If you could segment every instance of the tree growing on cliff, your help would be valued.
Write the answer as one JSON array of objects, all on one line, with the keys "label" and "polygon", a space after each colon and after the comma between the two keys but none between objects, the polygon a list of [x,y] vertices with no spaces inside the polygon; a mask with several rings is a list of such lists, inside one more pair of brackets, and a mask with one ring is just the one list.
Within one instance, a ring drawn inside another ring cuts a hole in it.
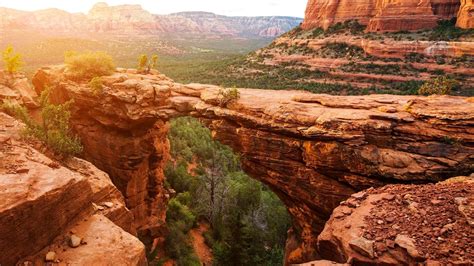
[{"label": "tree growing on cliff", "polygon": [[454,79],[450,78],[446,76],[441,76],[434,79],[425,82],[420,88],[418,92],[421,95],[445,95],[450,94],[452,90],[458,86],[459,86],[459,83]]},{"label": "tree growing on cliff", "polygon": [[23,64],[23,62],[19,53],[15,53],[13,48],[10,44],[3,52],[3,60],[7,71],[11,74],[18,72]]},{"label": "tree growing on cliff", "polygon": [[44,143],[55,152],[61,155],[66,156],[75,155],[82,152],[82,146],[78,138],[72,135],[69,128],[69,120],[71,115],[69,110],[72,103],[72,101],[58,105],[51,104],[49,100],[50,93],[50,89],[46,89],[40,94],[41,118],[42,123],[36,123],[28,113],[28,110],[24,107],[16,104],[5,102],[0,106],[0,109],[4,110],[7,114],[11,115],[22,121],[26,125],[24,134],[27,136],[36,138]]},{"label": "tree growing on cliff", "polygon": [[70,51],[65,53],[65,63],[67,67],[68,74],[75,79],[82,80],[84,79],[89,80],[93,78],[112,74],[115,70],[115,66],[113,60],[111,56],[104,52],[96,51],[98,52],[89,52],[79,53],[72,51]]},{"label": "tree growing on cliff", "polygon": [[143,72],[147,74],[150,73],[151,69],[154,69],[157,65],[158,59],[158,55],[152,55],[151,59],[148,59],[148,56],[145,54],[141,54],[138,61],[138,68],[137,66],[138,71]]}]

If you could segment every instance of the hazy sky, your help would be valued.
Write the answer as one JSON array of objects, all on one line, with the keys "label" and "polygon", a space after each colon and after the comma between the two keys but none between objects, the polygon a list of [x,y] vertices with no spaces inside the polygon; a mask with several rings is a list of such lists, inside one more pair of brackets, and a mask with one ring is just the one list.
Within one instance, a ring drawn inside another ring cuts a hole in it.
[{"label": "hazy sky", "polygon": [[[165,14],[183,11],[207,11],[225,15],[242,15],[246,16],[267,15],[273,15],[294,16],[303,17],[307,0],[105,0],[109,5],[130,4],[140,4],[147,10],[156,14]],[[50,8],[54,7],[72,12],[81,12],[86,13],[99,0],[0,0],[0,7],[6,7],[24,10],[34,10]]]}]

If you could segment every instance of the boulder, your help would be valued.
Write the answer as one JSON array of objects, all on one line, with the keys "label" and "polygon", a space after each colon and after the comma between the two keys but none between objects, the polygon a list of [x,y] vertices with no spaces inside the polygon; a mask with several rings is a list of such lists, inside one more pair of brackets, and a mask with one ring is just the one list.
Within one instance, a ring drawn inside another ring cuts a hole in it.
[{"label": "boulder", "polygon": [[[474,261],[474,246],[470,238],[472,229],[468,219],[458,207],[458,202],[470,202],[474,193],[474,179],[470,177],[462,177],[435,184],[421,185],[391,185],[380,188],[366,190],[368,195],[367,199],[356,200],[358,206],[354,207],[352,214],[337,218],[336,214],[349,205],[349,200],[342,203],[340,207],[336,208],[331,218],[318,238],[318,247],[322,258],[342,263],[349,261],[355,264],[386,265],[413,265],[419,263],[427,263],[427,265],[443,265],[454,262],[470,266]],[[424,214],[414,214],[407,206],[407,199],[420,202],[419,208]],[[437,203],[433,203],[433,198],[439,199]]]}]

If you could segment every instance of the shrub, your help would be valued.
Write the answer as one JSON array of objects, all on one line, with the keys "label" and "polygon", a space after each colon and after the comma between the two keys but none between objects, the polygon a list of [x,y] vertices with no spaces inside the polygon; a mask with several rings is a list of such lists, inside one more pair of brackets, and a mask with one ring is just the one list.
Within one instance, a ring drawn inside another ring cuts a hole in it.
[{"label": "shrub", "polygon": [[219,106],[224,107],[225,107],[232,102],[238,100],[240,97],[240,93],[238,89],[236,88],[220,88],[218,94],[218,96]]},{"label": "shrub", "polygon": [[115,67],[111,56],[104,52],[88,52],[82,53],[70,52],[65,53],[65,63],[67,67],[69,72],[73,78],[80,79],[89,79],[101,76],[113,74]]},{"label": "shrub", "polygon": [[175,224],[169,224],[168,226],[169,232],[166,238],[165,243],[166,251],[169,256],[175,259],[178,266],[200,266],[199,260],[194,253],[189,237],[181,230],[179,221]]},{"label": "shrub", "polygon": [[99,77],[93,77],[89,83],[89,86],[92,90],[93,94],[97,96],[97,95],[102,94],[103,90],[103,82],[101,78]]},{"label": "shrub", "polygon": [[421,95],[431,95],[435,94],[440,95],[444,95],[449,94],[452,90],[458,86],[459,86],[459,83],[455,80],[451,78],[444,76],[442,76],[428,81],[423,84],[417,92]]},{"label": "shrub", "polygon": [[434,41],[443,41],[456,40],[463,36],[467,35],[471,35],[474,34],[474,29],[464,29],[458,28],[454,25],[456,25],[456,18],[454,18],[450,20],[442,20],[438,22],[438,26],[434,29],[433,30],[429,36],[429,40]]},{"label": "shrub", "polygon": [[12,74],[18,72],[23,64],[20,54],[14,52],[14,50],[12,46],[8,46],[3,52],[3,60],[6,68],[8,72]]},{"label": "shrub", "polygon": [[142,72],[147,73],[148,73],[157,66],[158,57],[157,55],[153,55],[149,61],[147,54],[142,54],[139,58],[138,67],[137,69]]},{"label": "shrub", "polygon": [[70,111],[69,111],[72,101],[59,105],[50,104],[49,100],[50,90],[46,89],[40,94],[41,115],[42,123],[37,125],[29,115],[25,107],[9,103],[3,103],[1,107],[9,114],[21,120],[26,125],[25,134],[28,136],[35,137],[44,143],[55,152],[65,156],[75,155],[82,152],[82,147],[78,138],[71,135],[69,128]]},{"label": "shrub", "polygon": [[188,232],[194,225],[196,218],[188,207],[180,202],[178,199],[174,198],[169,201],[167,213],[167,221],[172,222],[181,222],[181,228],[184,232]]}]

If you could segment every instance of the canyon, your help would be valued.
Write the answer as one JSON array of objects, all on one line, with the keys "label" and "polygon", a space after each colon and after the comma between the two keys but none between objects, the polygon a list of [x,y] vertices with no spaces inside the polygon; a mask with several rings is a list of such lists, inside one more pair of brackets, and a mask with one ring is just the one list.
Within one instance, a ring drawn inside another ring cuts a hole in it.
[{"label": "canyon", "polygon": [[[474,67],[472,0],[395,0],[310,0],[303,24],[247,57],[244,65],[236,65],[234,75],[242,76],[257,73],[271,74],[281,67],[297,83],[312,81],[337,87],[337,96],[297,90],[276,90],[237,88],[239,98],[223,102],[223,87],[205,84],[180,84],[153,69],[148,73],[134,69],[118,68],[113,74],[100,77],[103,87],[99,90],[92,88],[89,80],[77,80],[63,64],[43,67],[36,71],[30,83],[24,74],[0,71],[0,99],[26,106],[35,118],[38,114],[38,95],[47,88],[52,89],[50,100],[57,105],[72,100],[70,126],[85,148],[79,157],[59,157],[40,141],[24,137],[24,125],[0,109],[0,197],[5,200],[0,203],[0,265],[41,265],[45,263],[83,265],[100,264],[147,265],[147,254],[165,244],[167,203],[176,193],[167,186],[164,170],[170,160],[169,121],[180,116],[194,116],[211,130],[213,138],[232,148],[240,157],[243,170],[277,194],[293,218],[285,249],[285,265],[376,265],[473,263],[474,189]],[[115,6],[99,3],[87,14],[72,14],[58,10],[31,12],[0,9],[0,33],[7,27],[20,30],[56,31],[60,34],[78,33],[139,35],[179,33],[179,37],[190,35],[206,38],[274,37],[296,26],[301,20],[284,17],[226,17],[204,12],[189,12],[160,16],[152,14],[135,5]],[[394,85],[404,86],[430,80],[445,74],[460,83],[452,95],[378,95],[346,96],[366,91],[414,94],[413,88],[393,89]],[[461,33],[452,38],[436,35],[438,19],[448,20],[457,17],[456,23]]]},{"label": "canyon", "polygon": [[437,25],[437,21],[441,19],[449,19],[457,17],[457,26],[464,28],[472,28],[472,24],[474,19],[472,15],[473,3],[469,0],[399,0],[395,1],[377,0],[358,0],[354,1],[338,0],[309,0],[307,7],[305,17],[302,28],[306,30],[320,27],[327,30],[331,25],[349,20],[357,20],[362,24],[367,26],[367,31],[372,32],[382,32],[413,31],[422,29],[433,28]]},{"label": "canyon", "polygon": [[0,32],[31,30],[53,36],[73,35],[96,36],[100,34],[135,36],[145,35],[166,38],[174,38],[193,37],[214,39],[219,38],[269,38],[278,36],[298,25],[303,19],[291,17],[228,17],[206,12],[185,12],[166,15],[155,15],[145,10],[140,5],[132,5],[110,6],[105,3],[97,3],[88,14],[72,13],[56,9],[50,9],[31,12],[22,11],[5,8],[0,8]]},{"label": "canyon", "polygon": [[[136,234],[147,245],[163,236],[166,230],[164,224],[167,199],[171,196],[164,185],[163,166],[168,158],[167,123],[173,117],[188,115],[195,116],[211,129],[215,138],[241,154],[243,168],[250,175],[268,185],[286,205],[293,219],[293,227],[289,233],[286,251],[286,263],[301,263],[321,258],[317,248],[318,238],[333,210],[354,193],[368,188],[400,183],[430,183],[461,175],[469,175],[473,170],[473,140],[474,104],[471,98],[447,96],[433,96],[429,97],[376,95],[366,96],[338,96],[320,95],[297,91],[281,91],[277,94],[269,90],[239,89],[241,98],[224,107],[219,104],[219,86],[196,84],[181,85],[156,72],[146,75],[131,69],[120,69],[113,75],[103,77],[105,90],[99,95],[92,93],[86,82],[76,82],[70,79],[64,66],[41,68],[32,80],[37,93],[47,86],[54,88],[52,99],[57,104],[74,98],[70,123],[83,142],[84,148],[83,158],[107,173],[123,197],[123,201],[134,218],[126,227],[136,229]],[[49,232],[50,237],[58,237],[59,231]],[[92,197],[83,200],[88,201],[101,203]],[[57,230],[66,229],[64,222]],[[33,209],[42,207],[33,204]],[[68,252],[63,258],[68,261]]]}]

